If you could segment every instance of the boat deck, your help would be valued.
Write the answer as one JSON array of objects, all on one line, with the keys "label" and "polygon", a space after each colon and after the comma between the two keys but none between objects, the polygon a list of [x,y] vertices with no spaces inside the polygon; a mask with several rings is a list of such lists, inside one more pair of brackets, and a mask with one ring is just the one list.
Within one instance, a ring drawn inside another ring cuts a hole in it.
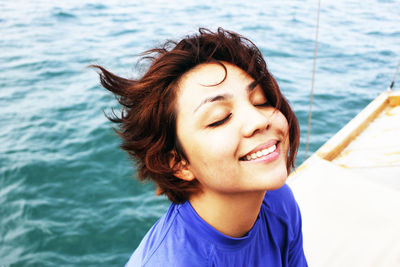
[{"label": "boat deck", "polygon": [[400,94],[396,92],[385,92],[372,102],[359,114],[315,153],[292,173],[288,182],[293,190],[302,212],[303,222],[304,249],[310,266],[400,266]]},{"label": "boat deck", "polygon": [[344,168],[348,168],[359,175],[390,187],[394,187],[400,191],[400,105],[398,106],[387,106],[368,127],[341,152],[332,162]]}]

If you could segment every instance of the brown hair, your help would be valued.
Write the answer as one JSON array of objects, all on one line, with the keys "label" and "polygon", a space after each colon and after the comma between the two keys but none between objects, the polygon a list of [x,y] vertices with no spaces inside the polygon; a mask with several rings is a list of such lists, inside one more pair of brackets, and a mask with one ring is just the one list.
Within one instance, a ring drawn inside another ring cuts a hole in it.
[{"label": "brown hair", "polygon": [[185,181],[174,176],[174,168],[170,166],[171,157],[174,157],[173,162],[179,162],[183,159],[187,160],[177,138],[176,131],[176,113],[175,109],[177,85],[183,74],[200,64],[210,62],[228,62],[244,70],[261,86],[266,97],[273,106],[282,112],[288,121],[290,143],[287,161],[288,172],[293,167],[299,144],[299,127],[297,119],[288,102],[283,96],[276,81],[267,69],[266,64],[260,51],[250,40],[238,34],[220,28],[215,32],[200,27],[198,34],[187,36],[178,42],[168,40],[163,46],[149,50],[142,54],[142,59],[147,59],[152,62],[144,75],[138,79],[126,79],[115,75],[100,66],[95,65],[100,71],[100,81],[104,87],[114,93],[123,108],[120,117],[113,113],[113,117],[107,117],[113,122],[119,124],[120,128],[117,132],[123,140],[121,147],[136,161],[138,168],[138,175],[140,180],[152,179],[157,185],[159,194],[165,194],[172,202],[179,203],[186,201],[191,194],[199,191],[198,181]]}]

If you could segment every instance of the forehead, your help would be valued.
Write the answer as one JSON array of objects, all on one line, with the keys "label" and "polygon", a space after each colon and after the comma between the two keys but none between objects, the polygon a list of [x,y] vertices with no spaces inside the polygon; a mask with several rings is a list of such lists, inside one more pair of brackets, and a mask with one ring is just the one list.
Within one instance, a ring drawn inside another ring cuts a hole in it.
[{"label": "forehead", "polygon": [[199,65],[194,68],[183,75],[178,84],[178,98],[188,95],[194,97],[218,91],[222,91],[226,90],[228,92],[238,88],[242,89],[245,88],[254,81],[245,71],[229,63],[223,62],[222,64],[225,66],[226,70],[218,63],[207,63]]}]

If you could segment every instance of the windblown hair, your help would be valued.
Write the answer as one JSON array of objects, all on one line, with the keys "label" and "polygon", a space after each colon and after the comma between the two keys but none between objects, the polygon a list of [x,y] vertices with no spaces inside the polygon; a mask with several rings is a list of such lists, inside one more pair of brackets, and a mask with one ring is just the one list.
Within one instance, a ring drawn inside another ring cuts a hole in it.
[{"label": "windblown hair", "polygon": [[142,59],[150,60],[150,66],[142,77],[138,79],[127,79],[117,76],[98,65],[93,66],[100,70],[100,81],[104,87],[115,94],[122,107],[121,115],[107,116],[113,122],[119,124],[119,130],[116,130],[123,140],[121,147],[135,160],[138,170],[138,178],[142,181],[150,179],[156,183],[158,188],[158,194],[165,194],[173,203],[181,203],[187,200],[190,195],[199,191],[199,185],[197,181],[185,181],[174,176],[175,170],[174,166],[170,166],[171,161],[176,163],[187,159],[177,138],[176,129],[176,96],[178,84],[183,75],[198,65],[204,63],[214,62],[218,63],[225,62],[235,65],[246,72],[261,86],[266,97],[273,106],[284,114],[289,123],[289,138],[290,142],[287,160],[288,173],[293,168],[299,144],[299,127],[297,119],[288,102],[283,96],[276,81],[267,69],[266,64],[260,51],[250,40],[238,34],[220,28],[215,32],[200,27],[198,34],[187,36],[179,42],[169,40],[160,47],[149,50],[142,54]]}]

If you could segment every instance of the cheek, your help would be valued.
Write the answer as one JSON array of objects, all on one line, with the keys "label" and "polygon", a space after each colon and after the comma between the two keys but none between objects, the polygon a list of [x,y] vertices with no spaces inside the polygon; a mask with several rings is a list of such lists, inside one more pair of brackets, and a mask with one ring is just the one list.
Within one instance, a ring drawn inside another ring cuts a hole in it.
[{"label": "cheek", "polygon": [[280,124],[281,124],[282,133],[284,137],[283,148],[285,149],[285,153],[286,157],[289,149],[290,140],[289,139],[289,126],[286,117],[285,118],[283,114],[281,114]]},{"label": "cheek", "polygon": [[280,112],[278,114],[277,112],[275,119],[276,117],[276,123],[278,127],[282,133],[283,135],[288,136],[289,134],[289,127],[288,122],[285,116]]},{"label": "cheek", "polygon": [[215,131],[211,134],[206,134],[193,137],[193,142],[192,151],[193,153],[199,157],[196,159],[205,164],[210,165],[217,164],[226,160],[232,160],[235,156],[236,149],[237,145],[237,139],[232,133],[232,132],[227,129],[225,130]]},{"label": "cheek", "polygon": [[278,135],[282,137],[282,149],[284,149],[286,153],[287,152],[289,145],[289,127],[288,122],[285,116],[280,112],[276,112],[273,119],[273,125],[275,126],[275,130]]},{"label": "cheek", "polygon": [[207,184],[208,186],[225,184],[230,181],[224,181],[223,177],[230,177],[236,174],[237,170],[235,163],[236,161],[236,155],[237,141],[233,134],[225,135],[230,132],[229,131],[213,132],[213,134],[196,135],[192,135],[191,141],[188,147],[188,153],[187,155],[190,162],[191,170],[197,179],[203,184]]}]

